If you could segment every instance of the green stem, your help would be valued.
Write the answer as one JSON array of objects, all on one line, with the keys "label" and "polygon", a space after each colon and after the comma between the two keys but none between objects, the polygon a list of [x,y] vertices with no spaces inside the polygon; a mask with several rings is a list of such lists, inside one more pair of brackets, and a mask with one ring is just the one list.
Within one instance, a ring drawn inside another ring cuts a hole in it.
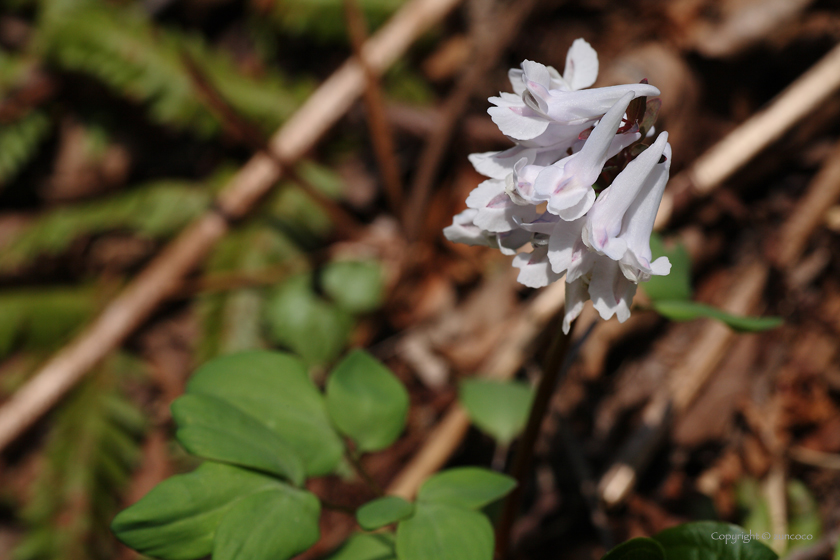
[{"label": "green stem", "polygon": [[376,495],[378,497],[384,496],[384,491],[382,488],[365,469],[361,462],[360,457],[348,449],[345,454],[348,460],[351,464],[356,472]]},{"label": "green stem", "polygon": [[326,501],[319,497],[322,507],[325,509],[339,512],[355,518],[355,512],[354,508]]}]

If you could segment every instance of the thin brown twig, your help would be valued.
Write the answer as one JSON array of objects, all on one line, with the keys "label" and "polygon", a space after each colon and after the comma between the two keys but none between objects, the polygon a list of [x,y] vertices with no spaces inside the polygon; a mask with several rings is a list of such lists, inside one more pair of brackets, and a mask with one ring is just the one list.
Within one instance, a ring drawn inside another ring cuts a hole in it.
[{"label": "thin brown twig", "polygon": [[248,146],[256,153],[262,153],[272,158],[279,167],[285,170],[285,175],[326,211],[340,236],[344,238],[352,237],[360,231],[361,227],[354,217],[299,174],[293,166],[283,161],[268,149],[268,139],[259,128],[240,115],[225,99],[205,75],[203,71],[187,51],[183,49],[181,56],[190,77],[205,105],[219,118],[228,134],[238,141]]},{"label": "thin brown twig", "polygon": [[362,57],[362,49],[367,37],[367,28],[364,16],[356,0],[344,0],[345,13],[354,54],[364,69],[366,81],[366,85],[363,95],[374,152],[379,166],[385,193],[392,213],[399,218],[402,214],[403,204],[403,190],[398,161],[396,157],[393,134],[387,118],[384,98],[379,79]]},{"label": "thin brown twig", "polygon": [[[148,318],[158,305],[180,289],[185,276],[196,267],[229,230],[231,218],[244,217],[279,179],[284,170],[276,161],[293,162],[301,158],[347,110],[364,89],[364,72],[356,60],[349,60],[324,83],[273,137],[270,143],[271,157],[264,152],[255,154],[219,195],[216,207],[190,225],[158,255],[94,321],[91,325],[44,365],[31,380],[0,408],[0,449],[4,448],[45,413],[95,366]],[[413,0],[402,7],[392,19],[365,44],[363,55],[369,66],[378,74],[390,66],[415,39],[454,8],[459,0]]]},{"label": "thin brown twig", "polygon": [[404,221],[406,232],[410,240],[415,240],[419,237],[433,185],[438,175],[439,168],[448,149],[453,133],[460,122],[466,106],[476,89],[481,85],[483,76],[494,67],[509,43],[516,35],[522,23],[536,4],[536,0],[519,0],[503,10],[496,10],[495,18],[486,13],[474,19],[470,36],[473,43],[473,53],[472,62],[463,73],[443,106],[440,125],[430,134],[417,166],[418,170],[410,189],[409,200],[405,210]]}]

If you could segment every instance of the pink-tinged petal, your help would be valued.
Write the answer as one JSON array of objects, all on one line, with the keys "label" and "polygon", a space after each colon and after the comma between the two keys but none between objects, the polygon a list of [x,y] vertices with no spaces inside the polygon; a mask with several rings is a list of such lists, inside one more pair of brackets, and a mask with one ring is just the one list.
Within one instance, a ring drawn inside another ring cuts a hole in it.
[{"label": "pink-tinged petal", "polygon": [[492,121],[498,126],[502,133],[516,140],[528,140],[536,138],[545,132],[551,122],[535,113],[523,103],[522,107],[502,106],[489,108],[488,113],[491,117]]},{"label": "pink-tinged petal", "polygon": [[583,222],[583,219],[571,222],[560,221],[555,224],[550,234],[548,248],[548,255],[553,271],[559,274],[565,273],[572,264],[576,249],[580,243],[580,233]]},{"label": "pink-tinged petal", "polygon": [[550,211],[556,214],[562,219],[568,221],[576,220],[584,216],[592,206],[596,200],[596,192],[590,187],[586,187],[583,191],[583,195],[578,202],[560,210],[553,199],[549,200],[547,207]]},{"label": "pink-tinged petal", "polygon": [[624,85],[574,91],[550,90],[551,97],[548,102],[549,108],[547,115],[554,120],[567,124],[577,124],[590,121],[605,113],[627,93],[633,93],[635,97],[659,95],[659,90],[647,84],[630,84]]},{"label": "pink-tinged petal", "polygon": [[474,225],[473,220],[478,211],[472,209],[468,209],[453,217],[453,225],[446,227],[443,231],[444,235],[449,241],[474,246],[478,245],[483,246],[491,246],[492,242],[492,235],[478,227]]},{"label": "pink-tinged petal", "polygon": [[571,259],[571,263],[568,268],[567,273],[567,281],[572,282],[580,278],[587,278],[590,276],[598,256],[594,253],[588,250],[584,244],[578,239],[572,252]]},{"label": "pink-tinged petal", "polygon": [[[638,157],[640,158],[650,152],[654,152],[650,155],[658,159],[659,152],[667,159],[661,164],[657,163],[645,179],[643,185],[636,198],[627,210],[621,234],[623,238],[627,240],[628,249],[634,253],[641,262],[648,261],[652,258],[650,247],[650,239],[657,211],[668,180],[671,158],[671,150],[667,142],[667,132],[662,132],[652,147]],[[654,151],[654,147],[663,144],[661,151]]]},{"label": "pink-tinged petal", "polygon": [[589,299],[588,288],[582,278],[578,280],[566,283],[565,300],[565,310],[562,328],[565,335],[569,333],[572,322],[579,316],[583,309],[586,302]]},{"label": "pink-tinged petal", "polygon": [[580,38],[575,40],[567,53],[566,62],[564,70],[564,79],[571,90],[578,90],[589,87],[596,81],[599,69],[599,63],[596,51],[584,39]]},{"label": "pink-tinged petal", "polygon": [[518,224],[521,229],[533,233],[539,233],[549,235],[551,235],[559,221],[559,218],[551,213],[545,212],[532,222],[522,222]]},{"label": "pink-tinged petal", "polygon": [[628,106],[634,97],[634,92],[628,92],[619,99],[607,112],[595,127],[580,152],[576,155],[573,165],[573,170],[576,174],[584,175],[594,183],[601,171],[606,160],[613,140]]},{"label": "pink-tinged petal", "polygon": [[526,89],[524,75],[524,71],[520,69],[510,69],[508,73],[508,77],[515,94],[520,97]]},{"label": "pink-tinged petal", "polygon": [[524,157],[526,161],[535,159],[536,149],[518,145],[505,151],[495,152],[474,153],[469,155],[468,158],[478,173],[494,179],[505,179],[513,170],[514,164]]},{"label": "pink-tinged petal", "polygon": [[478,210],[483,208],[495,197],[500,194],[504,193],[504,181],[493,179],[488,179],[479,184],[476,188],[471,191],[467,198],[466,203],[468,208],[472,208]]},{"label": "pink-tinged petal", "polygon": [[[619,253],[619,246],[613,241],[620,237],[624,239],[623,244],[626,248],[632,244],[627,237],[628,225],[634,231],[644,224],[632,223],[634,213],[631,209],[638,206],[652,188],[651,176],[667,144],[667,134],[662,134],[654,144],[635,159],[617,176],[612,185],[603,191],[588,214],[586,223],[583,229],[582,238],[587,245],[599,254],[606,254],[615,261],[623,258],[623,251]],[[651,220],[650,224],[651,230],[640,233],[648,243],[653,224]],[[650,259],[650,254],[643,258]],[[658,198],[655,203],[658,208]]]},{"label": "pink-tinged petal", "polygon": [[539,86],[543,90],[547,92],[551,87],[551,76],[548,69],[545,65],[529,60],[524,60],[521,65],[524,75],[524,80],[527,85],[529,82],[535,86]]},{"label": "pink-tinged petal", "polygon": [[[536,176],[533,180],[534,193],[533,198],[538,201],[546,201],[558,195],[562,197],[561,193],[565,190],[566,186],[574,179],[573,175],[567,173],[566,165],[572,161],[575,155],[563,159],[553,165],[541,168]],[[577,202],[579,196],[573,196],[572,203]],[[534,168],[537,166],[528,166]]]},{"label": "pink-tinged petal", "polygon": [[524,245],[530,241],[532,236],[530,232],[521,229],[515,230],[496,234],[498,246],[501,252],[506,255],[516,255],[518,250]]},{"label": "pink-tinged petal", "polygon": [[621,273],[618,263],[605,257],[598,257],[593,268],[591,280],[589,286],[589,293],[595,307],[604,321],[616,315],[620,323],[626,321],[630,316],[630,308],[637,285],[629,280]]},{"label": "pink-tinged petal", "polygon": [[521,222],[528,222],[536,219],[536,209],[533,205],[521,206],[513,203],[505,190],[505,180],[489,179],[480,184],[470,194],[467,199],[467,206],[478,211],[473,220],[476,226],[493,233],[507,232],[518,228],[517,219]]},{"label": "pink-tinged petal", "polygon": [[517,280],[524,285],[529,287],[536,288],[543,287],[562,278],[562,274],[554,273],[549,262],[547,255],[548,247],[536,247],[532,253],[521,253],[516,256],[513,261],[513,266],[520,269]]}]

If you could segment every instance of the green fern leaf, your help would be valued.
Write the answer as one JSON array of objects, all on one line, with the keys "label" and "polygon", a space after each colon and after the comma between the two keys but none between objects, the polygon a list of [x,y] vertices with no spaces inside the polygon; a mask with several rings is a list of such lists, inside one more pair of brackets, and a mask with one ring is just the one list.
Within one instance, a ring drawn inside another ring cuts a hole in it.
[{"label": "green fern leaf", "polygon": [[118,496],[130,479],[131,473],[139,458],[140,440],[145,428],[144,418],[137,407],[122,395],[119,384],[127,372],[141,369],[137,362],[125,356],[118,355],[108,360],[70,396],[57,412],[51,434],[44,450],[44,461],[31,490],[32,497],[25,507],[22,516],[28,530],[13,553],[14,560],[70,560],[81,558],[88,560],[102,560],[113,558],[116,553],[116,543],[107,528],[120,505]]}]

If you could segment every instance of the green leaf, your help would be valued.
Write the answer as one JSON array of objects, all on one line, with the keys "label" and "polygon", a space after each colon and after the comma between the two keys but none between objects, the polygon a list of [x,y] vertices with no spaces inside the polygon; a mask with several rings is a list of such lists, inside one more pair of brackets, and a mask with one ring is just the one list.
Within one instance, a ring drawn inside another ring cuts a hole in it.
[{"label": "green leaf", "polygon": [[650,299],[654,301],[673,300],[689,300],[692,295],[690,283],[691,262],[688,252],[682,244],[677,244],[669,250],[665,249],[662,239],[655,234],[651,236],[650,243],[653,259],[663,256],[667,256],[671,264],[671,269],[669,274],[665,276],[653,276],[643,284],[643,289]]},{"label": "green leaf", "polygon": [[346,345],[352,325],[351,317],[333,304],[319,297],[313,292],[308,275],[300,275],[289,280],[269,297],[265,307],[265,316],[269,324],[269,331],[274,341],[289,348],[299,355],[309,364],[322,364],[331,362],[339,355]]},{"label": "green leaf", "polygon": [[810,545],[822,536],[822,522],[817,501],[803,482],[797,479],[793,479],[788,482],[787,488],[788,502],[788,534],[795,535],[811,536],[811,540],[788,540],[790,549]]},{"label": "green leaf", "polygon": [[721,321],[734,330],[744,332],[754,332],[763,331],[775,328],[783,324],[783,320],[778,317],[746,317],[733,315],[709,305],[691,301],[654,301],[653,308],[662,315],[674,321],[687,321],[704,317],[712,318]]},{"label": "green leaf", "polygon": [[220,522],[229,509],[238,501],[252,494],[283,486],[280,481],[255,472],[219,463],[207,462],[188,474],[174,476],[160,483],[139,501],[116,516],[111,525],[112,530],[122,543],[144,554],[168,560],[191,560],[209,555],[213,549],[214,534]]},{"label": "green leaf", "polygon": [[177,399],[172,405],[172,414],[179,428],[176,435],[187,451],[200,457],[253,468],[284,477],[298,485],[303,483],[305,473],[303,463],[292,448],[279,436],[254,417],[215,397],[187,394]]},{"label": "green leaf", "polygon": [[398,524],[396,544],[397,557],[402,560],[489,560],[493,558],[494,539],[492,526],[485,515],[448,504],[438,503],[417,503],[414,516]]},{"label": "green leaf", "polygon": [[323,268],[321,281],[325,293],[342,308],[351,313],[363,313],[372,311],[379,307],[383,298],[383,278],[381,266],[375,261],[336,261],[328,264]]},{"label": "green leaf", "polygon": [[666,560],[665,552],[662,546],[656,540],[649,538],[634,538],[619,545],[608,552],[601,560]]},{"label": "green leaf", "polygon": [[354,350],[331,373],[326,386],[326,401],[329,414],[338,430],[352,439],[360,451],[374,451],[384,449],[393,443],[402,431],[405,425],[409,403],[408,393],[400,381],[383,365],[363,350]]},{"label": "green leaf", "polygon": [[509,493],[516,485],[516,481],[509,476],[486,469],[474,467],[462,467],[447,470],[437,474],[427,480],[419,489],[417,497],[418,501],[447,504],[472,509],[477,509],[495,501]]},{"label": "green leaf", "polygon": [[327,560],[397,560],[395,550],[395,536],[391,533],[377,533],[375,534],[355,534],[334,554],[329,556]]},{"label": "green leaf", "polygon": [[293,356],[284,353],[264,351],[250,351],[216,358],[198,369],[187,386],[187,393],[214,397],[224,401],[256,419],[279,436],[302,459],[307,476],[318,476],[329,474],[337,465],[343,453],[343,443],[331,425],[321,393],[310,379],[302,362]]},{"label": "green leaf", "polygon": [[533,398],[533,389],[526,383],[515,381],[501,381],[478,379],[470,379],[462,382],[460,388],[460,400],[475,425],[503,445],[508,445],[525,427]]},{"label": "green leaf", "polygon": [[725,523],[708,521],[691,523],[664,530],[652,537],[664,547],[667,560],[681,560],[685,559],[700,560],[777,560],[778,556],[772,550],[737,526]]},{"label": "green leaf", "polygon": [[359,524],[363,529],[371,531],[410,517],[414,512],[414,505],[411,503],[397,496],[386,496],[367,503],[357,510],[356,514],[356,518]]},{"label": "green leaf", "polygon": [[316,543],[320,536],[319,526],[320,504],[316,496],[306,491],[295,489],[286,484],[247,496],[237,502],[223,517],[216,533],[212,560],[286,560],[306,550]]}]

